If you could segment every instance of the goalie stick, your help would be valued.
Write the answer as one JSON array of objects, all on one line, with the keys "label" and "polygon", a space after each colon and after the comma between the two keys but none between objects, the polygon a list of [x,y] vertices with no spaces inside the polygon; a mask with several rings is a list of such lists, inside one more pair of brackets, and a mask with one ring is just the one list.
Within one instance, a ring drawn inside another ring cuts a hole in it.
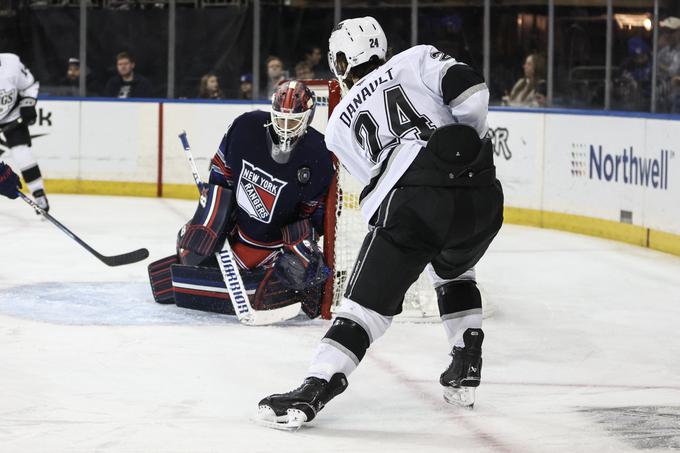
[{"label": "goalie stick", "polygon": [[91,247],[48,213],[41,208],[32,199],[18,191],[18,195],[29,205],[44,217],[56,226],[68,236],[105,264],[109,266],[118,266],[130,264],[144,260],[149,256],[149,252],[145,247],[131,252],[119,255],[109,256],[102,255]]},{"label": "goalie stick", "polygon": [[[254,310],[250,302],[228,240],[224,244],[222,251],[215,253],[216,259],[236,314],[239,321],[244,324],[254,326],[271,324],[293,318],[299,314],[301,307],[301,302],[279,308],[266,310]],[[179,137],[191,168],[193,178],[200,194],[203,183],[192,155],[186,132],[184,130]]]}]

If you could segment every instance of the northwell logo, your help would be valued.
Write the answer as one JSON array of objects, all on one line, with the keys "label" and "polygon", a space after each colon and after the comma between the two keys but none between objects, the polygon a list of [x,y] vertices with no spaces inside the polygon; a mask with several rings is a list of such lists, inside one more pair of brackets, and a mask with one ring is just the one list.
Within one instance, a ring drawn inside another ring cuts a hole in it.
[{"label": "northwell logo", "polygon": [[646,157],[638,156],[632,146],[623,149],[618,153],[613,154],[605,151],[601,145],[572,144],[571,155],[571,175],[578,177],[587,177],[592,180],[612,182],[656,188],[664,190],[668,190],[669,161],[675,157],[675,151],[662,149],[654,156]]}]

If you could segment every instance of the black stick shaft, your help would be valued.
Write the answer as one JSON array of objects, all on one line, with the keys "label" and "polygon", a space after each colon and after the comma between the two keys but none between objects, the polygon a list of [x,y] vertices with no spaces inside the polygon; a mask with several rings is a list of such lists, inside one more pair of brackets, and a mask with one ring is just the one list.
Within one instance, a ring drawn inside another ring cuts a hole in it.
[{"label": "black stick shaft", "polygon": [[115,266],[134,263],[147,258],[149,253],[147,249],[139,249],[125,254],[113,256],[105,256],[96,251],[76,235],[69,229],[45,211],[30,198],[19,191],[18,195],[28,204],[40,213],[44,217],[57,227],[68,236],[101,261],[110,266]]}]

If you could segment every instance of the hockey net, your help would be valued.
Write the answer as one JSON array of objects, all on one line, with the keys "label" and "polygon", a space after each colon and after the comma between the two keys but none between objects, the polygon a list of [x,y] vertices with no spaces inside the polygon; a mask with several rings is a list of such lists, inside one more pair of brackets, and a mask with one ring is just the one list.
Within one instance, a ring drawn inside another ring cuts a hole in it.
[{"label": "hockey net", "polygon": [[[325,230],[323,240],[323,247],[328,266],[332,269],[332,274],[326,285],[322,307],[322,316],[328,320],[342,299],[345,287],[364,238],[368,231],[367,224],[361,215],[359,201],[362,185],[356,180],[334,159],[337,170],[336,177],[330,188],[326,204]],[[401,317],[411,320],[427,319],[437,319],[438,311],[435,293],[427,276],[423,273],[406,294]],[[333,109],[340,101],[340,88],[337,81],[319,80],[304,80],[303,82],[314,92],[317,105],[312,127],[323,133]]]}]

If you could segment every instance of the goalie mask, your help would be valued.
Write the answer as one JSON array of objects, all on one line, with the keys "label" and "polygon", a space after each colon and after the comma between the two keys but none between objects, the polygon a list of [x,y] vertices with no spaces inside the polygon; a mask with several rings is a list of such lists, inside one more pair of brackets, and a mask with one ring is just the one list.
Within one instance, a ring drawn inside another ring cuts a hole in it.
[{"label": "goalie mask", "polygon": [[292,150],[297,142],[306,132],[309,125],[312,121],[315,109],[314,93],[303,83],[296,81],[290,81],[280,84],[272,97],[271,120],[271,126],[278,140],[272,146],[272,156],[278,163],[286,163]]},{"label": "goalie mask", "polygon": [[345,93],[350,87],[345,83],[351,69],[369,61],[376,56],[378,60],[385,60],[387,51],[387,41],[386,36],[377,20],[372,17],[368,16],[360,18],[348,19],[341,22],[335,27],[329,39],[329,51],[328,55],[329,65],[342,87]]}]

